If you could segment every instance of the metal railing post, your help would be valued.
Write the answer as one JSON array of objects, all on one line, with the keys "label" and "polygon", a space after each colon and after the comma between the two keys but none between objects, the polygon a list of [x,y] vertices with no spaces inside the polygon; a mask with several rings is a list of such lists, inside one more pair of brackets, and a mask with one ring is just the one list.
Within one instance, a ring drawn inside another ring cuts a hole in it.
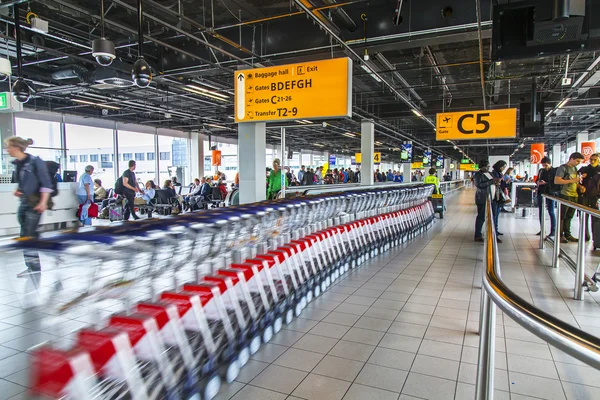
[{"label": "metal railing post", "polygon": [[586,226],[587,214],[581,210],[579,213],[579,238],[577,250],[576,267],[575,281],[574,294],[574,299],[579,300],[584,300],[585,258],[585,242]]},{"label": "metal railing post", "polygon": [[562,236],[561,227],[561,210],[562,206],[560,202],[556,201],[557,206],[556,209],[556,216],[557,214],[556,220],[553,255],[552,264],[552,268],[558,268],[559,266],[560,245],[560,241]]},{"label": "metal railing post", "polygon": [[[483,283],[482,291],[483,293],[482,298],[483,302],[482,309],[482,313],[480,317],[480,334],[476,386],[476,400],[493,400],[494,391],[495,346],[496,310],[496,306],[487,293]],[[485,281],[485,272],[483,278]]]},{"label": "metal railing post", "polygon": [[541,200],[540,215],[540,236],[539,249],[545,249],[545,225],[546,227],[545,221],[546,201],[545,197],[541,196],[538,196],[540,202]]}]

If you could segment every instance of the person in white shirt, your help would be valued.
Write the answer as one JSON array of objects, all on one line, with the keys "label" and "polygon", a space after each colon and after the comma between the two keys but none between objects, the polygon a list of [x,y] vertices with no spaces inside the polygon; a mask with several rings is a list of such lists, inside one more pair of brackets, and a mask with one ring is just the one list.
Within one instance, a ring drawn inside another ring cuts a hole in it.
[{"label": "person in white shirt", "polygon": [[190,192],[188,195],[184,196],[183,200],[184,210],[186,210],[187,211],[190,207],[190,201],[193,197],[198,196],[202,187],[200,179],[196,178],[194,181],[194,183],[190,188]]}]

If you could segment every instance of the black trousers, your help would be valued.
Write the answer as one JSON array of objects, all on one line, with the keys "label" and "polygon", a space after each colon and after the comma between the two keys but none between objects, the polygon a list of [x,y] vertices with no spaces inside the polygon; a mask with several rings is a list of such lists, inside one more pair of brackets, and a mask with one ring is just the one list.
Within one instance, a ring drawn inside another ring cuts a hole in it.
[{"label": "black trousers", "polygon": [[137,219],[139,218],[135,213],[134,203],[135,197],[135,192],[131,191],[126,191],[124,195],[126,199],[126,203],[123,216],[125,221],[126,220],[130,220],[129,219],[131,215],[135,218],[133,219]]},{"label": "black trousers", "polygon": [[477,238],[481,238],[482,236],[482,230],[485,220],[485,212],[486,204],[477,204],[477,214],[475,226],[475,232],[474,237]]}]

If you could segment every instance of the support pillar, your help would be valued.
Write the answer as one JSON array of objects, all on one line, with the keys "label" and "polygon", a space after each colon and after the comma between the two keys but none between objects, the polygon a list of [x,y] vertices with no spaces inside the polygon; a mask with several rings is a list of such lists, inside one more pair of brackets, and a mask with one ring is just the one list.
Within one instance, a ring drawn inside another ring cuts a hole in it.
[{"label": "support pillar", "polygon": [[191,179],[200,178],[204,175],[204,146],[203,139],[202,135],[198,132],[191,132],[191,152],[190,150],[191,158]]},{"label": "support pillar", "polygon": [[373,185],[374,181],[374,122],[367,120],[363,120],[361,123],[361,185]]},{"label": "support pillar", "polygon": [[561,164],[560,163],[561,145],[559,143],[558,145],[554,145],[552,148],[552,153],[551,158],[553,165],[553,166],[557,167]]},{"label": "support pillar", "polygon": [[245,204],[265,200],[266,198],[265,175],[266,145],[266,124],[263,122],[245,123],[238,124],[238,154],[240,178],[240,204]]}]

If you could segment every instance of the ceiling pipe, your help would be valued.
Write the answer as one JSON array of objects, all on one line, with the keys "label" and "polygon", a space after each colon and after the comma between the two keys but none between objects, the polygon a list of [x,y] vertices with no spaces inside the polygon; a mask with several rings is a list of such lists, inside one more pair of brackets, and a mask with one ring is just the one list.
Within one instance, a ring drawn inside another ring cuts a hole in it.
[{"label": "ceiling pipe", "polygon": [[[362,57],[358,54],[347,44],[340,38],[324,23],[307,7],[302,2],[302,0],[294,0],[294,3],[315,21],[325,32],[329,34],[331,38],[338,42],[351,56],[361,64],[365,66],[379,79],[400,99],[411,109],[416,111],[422,115],[420,108],[411,101],[406,95],[399,91],[385,79],[381,75],[362,60]],[[435,127],[435,123],[424,115],[421,118],[433,127]]]},{"label": "ceiling pipe", "polygon": [[446,78],[445,76],[439,67],[439,65],[429,46],[425,46],[426,53],[429,61],[433,68],[437,76],[438,80],[443,87],[444,91],[444,102],[446,102],[446,98],[448,99],[447,106],[450,106],[453,97],[449,87],[446,82]]},{"label": "ceiling pipe", "polygon": [[416,99],[419,101],[422,107],[427,107],[427,104],[418,94],[405,79],[387,59],[382,53],[376,53],[375,57],[381,64],[390,71],[392,71],[393,76],[400,81],[405,88],[407,88],[414,97]]},{"label": "ceiling pipe", "polygon": [[[200,30],[250,56],[255,58],[262,59],[262,57],[254,53],[250,50],[242,46],[241,43],[237,43],[221,35],[176,11],[163,6],[155,1],[151,0],[147,0],[148,3],[166,13],[170,14]],[[170,25],[160,18],[155,17],[146,13],[147,18],[165,26],[174,31],[208,47],[213,50],[217,51],[226,56],[231,57],[242,63],[252,66],[251,62],[243,61],[245,60],[233,54],[196,36],[191,34],[176,26]],[[112,0],[113,2],[126,8],[131,7],[126,3],[119,0]]]},{"label": "ceiling pipe", "polygon": [[484,75],[483,58],[483,49],[482,32],[481,13],[481,9],[480,0],[476,0],[477,25],[478,29],[479,54],[480,75],[482,94],[483,108],[487,110],[487,104],[486,99]]}]

